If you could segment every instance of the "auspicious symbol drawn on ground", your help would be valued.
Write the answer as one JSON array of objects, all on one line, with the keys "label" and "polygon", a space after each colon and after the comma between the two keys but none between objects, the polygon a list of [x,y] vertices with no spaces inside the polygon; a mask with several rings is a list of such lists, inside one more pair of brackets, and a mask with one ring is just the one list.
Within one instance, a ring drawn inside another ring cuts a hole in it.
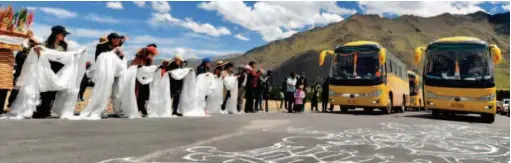
[{"label": "auspicious symbol drawn on ground", "polygon": [[[288,128],[285,132],[296,136],[286,137],[271,146],[246,151],[234,152],[228,152],[209,146],[194,147],[187,149],[188,155],[184,156],[184,160],[195,162],[247,162],[251,163],[268,162],[276,163],[301,162],[411,162],[415,163],[436,162],[448,162],[452,163],[465,162],[509,162],[509,131],[491,130],[487,128],[470,127],[466,126],[444,124],[428,125],[408,125],[393,123],[382,123],[382,129],[349,129],[342,132],[330,132],[293,128]],[[128,163],[130,159],[124,158]]]}]

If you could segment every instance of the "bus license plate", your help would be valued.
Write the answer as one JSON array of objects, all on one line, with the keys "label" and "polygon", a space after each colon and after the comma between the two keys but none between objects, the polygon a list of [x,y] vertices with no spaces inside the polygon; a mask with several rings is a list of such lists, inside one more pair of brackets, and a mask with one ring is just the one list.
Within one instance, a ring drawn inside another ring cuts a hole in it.
[{"label": "bus license plate", "polygon": [[457,103],[453,103],[452,102],[451,107],[456,108],[464,108],[464,104]]}]

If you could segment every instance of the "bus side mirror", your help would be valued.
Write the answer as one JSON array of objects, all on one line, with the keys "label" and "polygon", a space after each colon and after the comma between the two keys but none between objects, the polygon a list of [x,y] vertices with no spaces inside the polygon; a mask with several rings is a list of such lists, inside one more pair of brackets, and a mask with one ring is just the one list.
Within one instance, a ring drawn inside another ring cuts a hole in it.
[{"label": "bus side mirror", "polygon": [[386,51],[388,51],[384,48],[381,48],[379,52],[379,62],[380,66],[383,65],[385,65],[386,57]]},{"label": "bus side mirror", "polygon": [[491,45],[490,46],[490,50],[493,60],[493,61],[495,64],[499,64],[500,63],[502,59],[501,52],[500,48],[497,45],[493,44]]},{"label": "bus side mirror", "polygon": [[319,64],[321,67],[324,63],[325,58],[327,54],[332,55],[334,54],[334,51],[332,50],[324,50],[320,53],[319,60]]},{"label": "bus side mirror", "polygon": [[425,47],[419,47],[415,49],[414,60],[415,64],[418,65],[421,63],[423,54],[425,50]]}]

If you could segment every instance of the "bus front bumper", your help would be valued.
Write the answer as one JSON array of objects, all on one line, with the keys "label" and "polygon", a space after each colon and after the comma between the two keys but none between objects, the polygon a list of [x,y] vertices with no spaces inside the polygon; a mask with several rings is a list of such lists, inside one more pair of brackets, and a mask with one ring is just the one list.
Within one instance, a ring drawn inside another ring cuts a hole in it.
[{"label": "bus front bumper", "polygon": [[485,102],[467,101],[462,101],[458,102],[449,100],[431,99],[427,99],[425,102],[426,109],[433,110],[433,109],[442,110],[455,111],[471,113],[483,113],[496,114],[496,101]]},{"label": "bus front bumper", "polygon": [[344,97],[334,96],[330,96],[330,103],[333,105],[339,105],[355,107],[371,107],[378,108],[385,107],[388,105],[388,101],[386,100],[381,100],[381,98],[379,97],[360,97],[356,98]]}]

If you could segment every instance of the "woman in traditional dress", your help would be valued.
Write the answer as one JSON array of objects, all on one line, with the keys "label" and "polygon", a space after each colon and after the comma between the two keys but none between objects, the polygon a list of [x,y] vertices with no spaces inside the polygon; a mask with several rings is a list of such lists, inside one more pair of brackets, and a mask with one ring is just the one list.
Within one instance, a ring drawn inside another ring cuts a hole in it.
[{"label": "woman in traditional dress", "polygon": [[[149,84],[145,84],[145,85],[141,84],[137,79],[135,87],[135,94],[136,92],[138,110],[142,113],[143,116],[147,116],[147,114],[146,103],[149,98],[150,92]],[[141,49],[137,54],[131,65],[137,65],[138,67],[147,66],[151,65],[153,61],[154,56],[158,53],[155,47],[151,46],[149,46],[149,47]]]},{"label": "woman in traditional dress", "polygon": [[[42,45],[47,48],[62,52],[67,51],[68,45],[66,41],[65,42],[65,37],[70,34],[63,26],[55,26],[51,28],[52,32],[48,38]],[[52,105],[56,97],[57,91],[49,91],[47,92],[41,92],[40,96],[41,98],[41,104],[37,108],[36,112],[33,114],[33,118],[51,118],[51,111]],[[50,61],[51,68],[56,74],[64,65],[58,62]],[[35,49],[40,55],[40,48]]]}]

